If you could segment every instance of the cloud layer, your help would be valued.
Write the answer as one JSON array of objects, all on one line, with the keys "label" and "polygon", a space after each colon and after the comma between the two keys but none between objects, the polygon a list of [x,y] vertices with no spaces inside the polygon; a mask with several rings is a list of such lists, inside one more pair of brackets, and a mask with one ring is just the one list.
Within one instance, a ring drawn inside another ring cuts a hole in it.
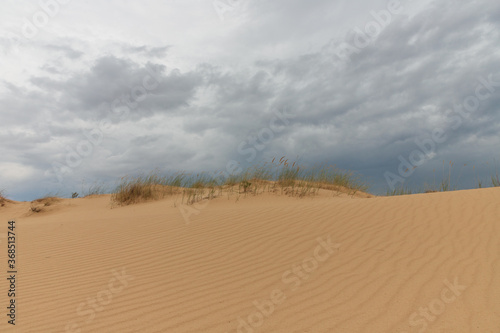
[{"label": "cloud layer", "polygon": [[[329,163],[364,174],[376,193],[388,188],[387,175],[391,174],[412,185],[441,180],[444,159],[447,177],[450,160],[454,162],[453,177],[457,186],[469,187],[478,179],[487,180],[494,169],[494,158],[498,158],[500,115],[500,76],[499,45],[500,4],[492,0],[460,2],[444,0],[415,4],[411,2],[325,1],[213,1],[144,1],[140,5],[112,1],[106,4],[90,1],[85,4],[54,2],[50,9],[33,6],[29,9],[11,1],[8,12],[0,14],[6,33],[0,36],[1,55],[5,70],[0,81],[0,185],[13,199],[28,200],[47,193],[67,195],[80,189],[82,182],[102,181],[112,185],[120,176],[153,169],[198,171],[226,169],[230,160],[244,165],[270,160],[274,156],[298,157],[304,164]],[[410,175],[399,172],[402,157],[416,167]],[[30,23],[37,29],[36,35],[25,37]],[[432,138],[437,131],[447,138],[439,142]],[[46,13],[46,24],[39,13]],[[422,142],[433,142],[422,148]]]}]

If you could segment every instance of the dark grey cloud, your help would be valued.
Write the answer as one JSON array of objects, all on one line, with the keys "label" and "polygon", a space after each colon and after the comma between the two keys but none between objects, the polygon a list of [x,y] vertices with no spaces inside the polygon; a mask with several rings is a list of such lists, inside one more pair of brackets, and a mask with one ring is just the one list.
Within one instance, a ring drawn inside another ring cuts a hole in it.
[{"label": "dark grey cloud", "polygon": [[129,109],[126,113],[112,118],[123,120],[131,118],[136,119],[159,112],[163,113],[174,112],[183,106],[188,106],[198,86],[204,83],[195,73],[182,74],[177,69],[169,70],[163,65],[149,62],[143,65],[128,59],[111,56],[106,56],[95,60],[91,68],[62,79],[54,79],[50,77],[33,77],[30,82],[42,90],[48,92],[70,111],[74,116],[86,118],[101,118],[113,114],[110,105]]}]

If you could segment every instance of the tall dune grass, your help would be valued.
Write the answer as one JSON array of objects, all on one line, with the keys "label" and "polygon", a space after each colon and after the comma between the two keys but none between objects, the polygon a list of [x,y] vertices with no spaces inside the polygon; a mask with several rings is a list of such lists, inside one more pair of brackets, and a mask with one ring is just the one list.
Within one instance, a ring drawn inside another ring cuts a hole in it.
[{"label": "tall dune grass", "polygon": [[169,177],[162,176],[155,172],[151,172],[150,174],[136,177],[122,177],[119,184],[116,189],[112,194],[112,201],[121,205],[128,205],[144,201],[160,199],[167,195],[175,193],[175,186],[170,184],[179,184],[183,178]]},{"label": "tall dune grass", "polygon": [[496,187],[500,187],[500,180],[497,166],[495,164],[495,173],[491,175],[491,181],[493,186]]},{"label": "tall dune grass", "polygon": [[289,195],[302,197],[315,194],[321,189],[336,190],[354,195],[357,191],[365,191],[369,188],[358,176],[351,172],[346,172],[330,166],[308,168],[302,167],[296,162],[290,162],[284,156],[278,160],[275,158],[269,163],[252,166],[236,174],[225,176],[221,172],[215,176],[205,172],[194,174],[181,172],[168,176],[163,176],[157,171],[137,177],[123,177],[112,195],[112,201],[120,205],[126,205],[144,201],[160,199],[168,195],[177,194],[182,194],[183,201],[191,204],[205,198],[211,199],[222,194],[223,190],[229,193],[246,194],[257,194],[265,192],[280,192]]}]

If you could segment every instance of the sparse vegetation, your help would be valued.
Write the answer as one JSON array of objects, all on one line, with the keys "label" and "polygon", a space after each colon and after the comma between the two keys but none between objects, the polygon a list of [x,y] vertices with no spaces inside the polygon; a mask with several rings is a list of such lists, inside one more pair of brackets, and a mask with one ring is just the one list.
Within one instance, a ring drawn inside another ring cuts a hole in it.
[{"label": "sparse vegetation", "polygon": [[58,197],[54,196],[45,196],[45,197],[32,201],[32,203],[44,205],[42,206],[50,206],[57,202],[61,201],[62,200]]},{"label": "sparse vegetation", "polygon": [[[403,185],[401,185],[401,186],[391,191],[389,190],[387,190],[386,196],[390,196],[407,195],[415,194],[417,192]],[[431,190],[429,190],[425,192],[427,193],[431,192],[435,192]]]},{"label": "sparse vegetation", "polygon": [[498,171],[498,169],[496,169],[495,172],[495,174],[491,176],[492,185],[495,187],[500,187],[500,181]]},{"label": "sparse vegetation", "polygon": [[240,183],[240,187],[243,187],[243,192],[246,193],[250,187],[252,183],[251,183],[248,181],[244,181]]},{"label": "sparse vegetation", "polygon": [[353,195],[360,191],[366,191],[367,187],[354,173],[340,171],[334,167],[304,168],[296,162],[289,163],[284,156],[278,160],[274,159],[270,162],[250,167],[237,174],[224,177],[223,173],[216,174],[200,173],[193,175],[185,173],[179,173],[169,176],[160,176],[157,170],[148,175],[135,177],[124,177],[112,195],[112,202],[121,205],[126,205],[145,201],[161,199],[167,195],[182,194],[182,202],[192,204],[204,199],[212,199],[221,195],[224,190],[229,194],[234,193],[251,194],[255,195],[266,192],[274,193],[278,192],[293,196],[301,197],[316,194],[319,189],[326,189]]},{"label": "sparse vegetation", "polygon": [[[94,182],[94,183],[86,187],[85,180],[83,180],[82,185],[81,194],[82,192],[83,197],[86,197],[94,195],[99,195],[109,193],[109,192],[104,184],[98,182]],[[74,195],[75,193],[78,194],[76,192],[72,194]]]},{"label": "sparse vegetation", "polygon": [[[450,161],[448,164],[448,170],[445,169],[445,160],[443,162],[442,180],[436,184],[436,171],[434,168],[434,183],[430,185],[426,183],[423,191],[414,189],[403,185],[393,190],[387,190],[386,194],[387,196],[402,195],[421,193],[430,193],[439,192],[454,191],[461,188],[460,181],[463,171],[468,165],[464,164],[455,180],[453,180],[452,171],[454,163]],[[487,182],[477,176],[475,164],[472,167],[472,181],[473,185],[472,188],[484,188]],[[500,178],[498,172],[498,168],[491,176],[491,182],[493,187],[500,187]],[[490,163],[484,163],[487,165]]]},{"label": "sparse vegetation", "polygon": [[44,211],[46,208],[53,205],[62,200],[58,197],[54,196],[45,196],[45,197],[37,199],[32,201],[31,204],[30,211],[38,213]]},{"label": "sparse vegetation", "polygon": [[491,177],[492,183],[493,186],[496,187],[500,187],[500,180],[498,174],[495,174],[497,175]]},{"label": "sparse vegetation", "polygon": [[154,200],[162,198],[168,194],[172,194],[175,193],[174,187],[169,185],[168,178],[160,176],[154,172],[148,175],[136,177],[137,178],[129,177],[122,177],[121,181],[116,190],[112,195],[112,202],[122,205],[134,204],[143,201]]},{"label": "sparse vegetation", "polygon": [[4,196],[4,191],[2,190],[0,190],[0,207],[6,206],[4,205],[10,201]]}]

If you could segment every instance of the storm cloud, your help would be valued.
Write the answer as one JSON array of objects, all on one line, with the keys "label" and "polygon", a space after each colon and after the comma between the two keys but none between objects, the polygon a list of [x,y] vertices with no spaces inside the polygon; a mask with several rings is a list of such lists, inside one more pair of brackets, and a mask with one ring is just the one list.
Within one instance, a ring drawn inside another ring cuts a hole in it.
[{"label": "storm cloud", "polygon": [[[416,187],[440,178],[452,160],[455,184],[462,188],[472,187],[477,179],[488,180],[495,167],[500,141],[500,2],[491,0],[414,2],[410,1],[228,1],[146,1],[135,4],[112,1],[62,4],[54,0],[51,7],[10,2],[2,12],[0,102],[0,185],[12,199],[27,200],[49,193],[67,195],[79,190],[82,182],[103,182],[112,186],[120,176],[155,169],[197,171],[225,170],[229,161],[247,165],[285,155],[307,165],[326,163],[364,174],[375,194],[405,183]],[[36,34],[25,35],[31,24],[36,28]]]}]

